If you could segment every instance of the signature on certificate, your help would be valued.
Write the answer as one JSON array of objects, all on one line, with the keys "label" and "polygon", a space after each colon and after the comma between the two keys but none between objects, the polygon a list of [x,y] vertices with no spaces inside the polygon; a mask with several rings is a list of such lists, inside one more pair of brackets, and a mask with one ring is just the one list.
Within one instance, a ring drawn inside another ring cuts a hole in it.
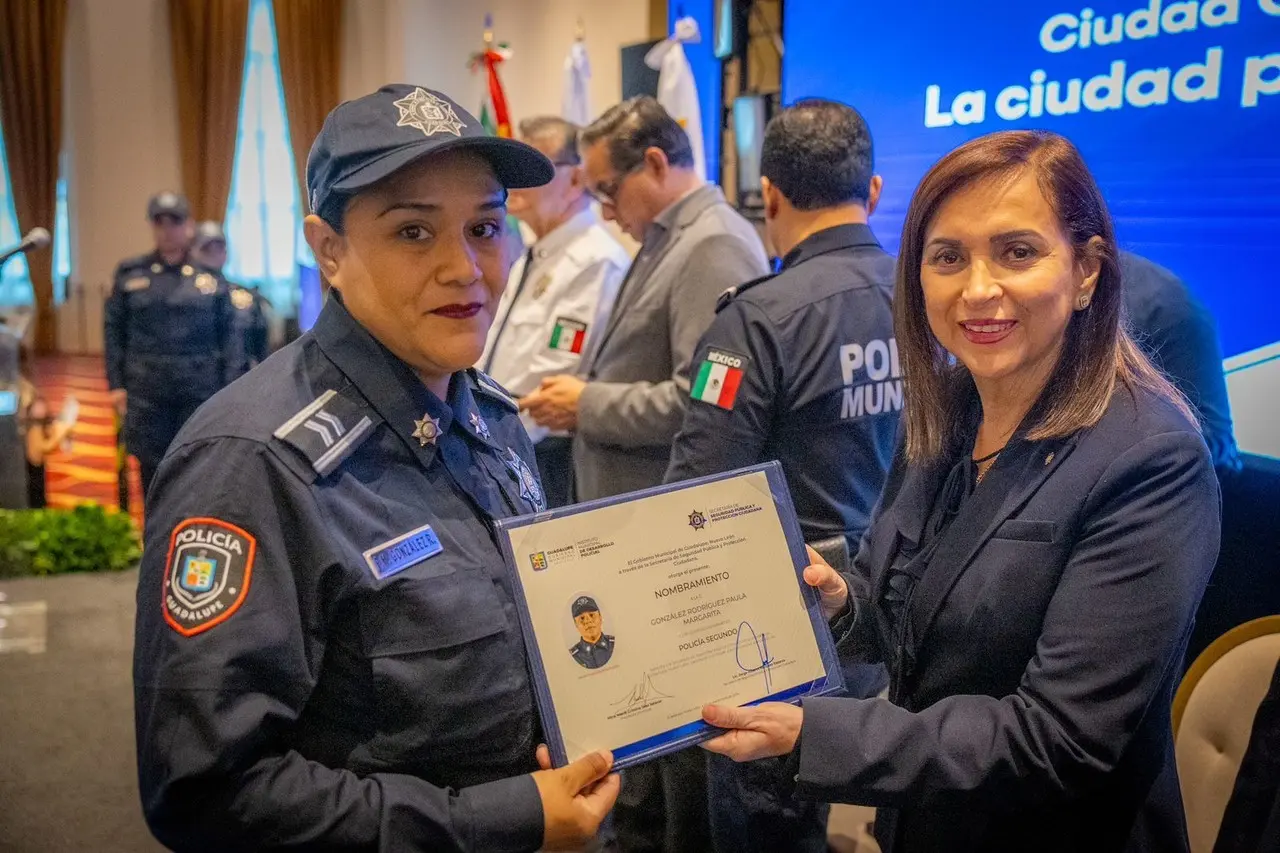
[{"label": "signature on certificate", "polygon": [[[744,621],[739,624],[735,647],[735,657],[740,670],[747,673],[762,672],[764,678],[766,695],[772,694],[771,671],[773,660],[768,654],[767,637],[762,631],[759,636],[749,622]],[[750,640],[746,652],[746,660],[744,660],[744,640]],[[758,665],[754,664],[758,660]]]},{"label": "signature on certificate", "polygon": [[623,697],[611,703],[612,706],[622,705],[625,710],[637,705],[651,700],[671,698],[668,694],[663,693],[653,684],[650,674],[645,672],[639,683]]}]

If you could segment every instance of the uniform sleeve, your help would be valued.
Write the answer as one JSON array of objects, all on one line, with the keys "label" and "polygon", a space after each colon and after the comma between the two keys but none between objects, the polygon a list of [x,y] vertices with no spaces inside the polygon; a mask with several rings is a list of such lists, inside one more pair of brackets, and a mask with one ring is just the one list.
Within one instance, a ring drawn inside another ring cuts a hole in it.
[{"label": "uniform sleeve", "polygon": [[[776,415],[780,395],[783,391],[783,355],[770,322],[756,306],[734,300],[718,314],[696,350],[697,356],[693,366],[693,393],[700,390],[697,380],[702,365],[725,367],[725,375],[739,384],[713,400],[706,399],[714,393],[701,388],[701,400],[695,393],[688,405],[681,428],[674,442],[671,460],[665,479],[669,483],[736,469],[762,461],[762,454]],[[726,358],[721,362],[710,362],[712,353]],[[736,359],[742,367],[729,366]]]},{"label": "uniform sleeve", "polygon": [[113,281],[112,289],[104,305],[104,356],[109,389],[115,390],[125,388],[125,375],[124,368],[127,350],[127,304],[123,281],[126,270],[117,268]]},{"label": "uniform sleeve", "polygon": [[734,235],[725,233],[703,240],[691,252],[688,263],[675,270],[668,303],[669,359],[674,371],[670,377],[656,382],[619,383],[591,382],[585,387],[579,405],[578,430],[588,441],[622,447],[648,447],[669,445],[679,430],[684,417],[690,385],[690,370],[697,343],[712,321],[719,295],[728,288],[767,273],[762,254]]},{"label": "uniform sleeve", "polygon": [[1008,696],[953,695],[915,713],[880,699],[813,699],[805,702],[798,792],[804,797],[899,807],[955,791],[1009,808],[1019,802],[1047,803],[1071,798],[1092,787],[1122,761],[1152,702],[1167,701],[1161,690],[1179,666],[1195,610],[1219,551],[1218,485],[1202,442],[1190,433],[1176,433],[1150,437],[1118,457],[1094,488],[1083,510],[1085,521],[1045,615],[1036,649],[1015,692]]},{"label": "uniform sleeve", "polygon": [[1238,471],[1241,465],[1234,437],[1221,348],[1216,326],[1211,315],[1201,306],[1189,302],[1167,312],[1159,312],[1163,322],[1147,330],[1149,336],[1148,344],[1157,354],[1161,367],[1198,410],[1206,442],[1209,447],[1215,467],[1225,471]]},{"label": "uniform sleeve", "polygon": [[[176,851],[233,849],[534,850],[542,841],[541,802],[531,777],[523,776],[460,790],[439,789],[418,778],[395,774],[360,775],[312,762],[290,748],[291,733],[313,689],[325,651],[325,614],[336,592],[332,564],[324,551],[324,521],[306,486],[278,464],[264,446],[236,439],[218,439],[175,448],[162,464],[152,491],[138,595],[134,672],[139,781],[145,818],[157,839]],[[180,565],[182,538],[191,528],[239,531],[242,546],[252,545],[252,562],[226,578],[237,585],[214,599],[226,605],[214,624],[181,622],[184,633],[171,623],[166,597],[174,594],[165,570]]]},{"label": "uniform sleeve", "polygon": [[218,339],[218,356],[220,360],[221,382],[224,386],[243,375],[246,358],[247,336],[236,320],[237,311],[231,300],[231,285],[219,275],[216,309],[217,313],[216,324]]}]

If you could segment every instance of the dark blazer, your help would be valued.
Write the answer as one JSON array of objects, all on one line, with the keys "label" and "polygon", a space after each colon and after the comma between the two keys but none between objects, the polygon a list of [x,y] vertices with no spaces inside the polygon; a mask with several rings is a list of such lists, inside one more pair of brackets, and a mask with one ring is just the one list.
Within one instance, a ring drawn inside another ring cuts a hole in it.
[{"label": "dark blazer", "polygon": [[[1219,551],[1220,494],[1205,442],[1181,413],[1155,395],[1121,386],[1099,424],[1065,439],[1011,442],[964,505],[913,594],[910,610],[916,641],[891,686],[893,700],[820,698],[805,701],[796,791],[800,796],[878,806],[877,832],[885,853],[928,851],[1186,851],[1186,835],[1174,765],[1169,709],[1196,608]],[[848,579],[858,613],[835,625],[843,653],[892,665],[898,645],[880,601],[886,572],[903,541],[917,542],[950,463],[927,466],[905,465],[899,456]]]}]

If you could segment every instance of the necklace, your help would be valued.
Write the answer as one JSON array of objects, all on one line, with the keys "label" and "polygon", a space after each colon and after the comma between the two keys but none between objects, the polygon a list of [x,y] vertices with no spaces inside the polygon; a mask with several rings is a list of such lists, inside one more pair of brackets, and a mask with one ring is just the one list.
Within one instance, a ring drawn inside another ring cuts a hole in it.
[{"label": "necklace", "polygon": [[1004,449],[1003,446],[995,451],[985,456],[972,460],[977,467],[976,484],[981,483],[987,473],[994,464],[1000,453]]}]

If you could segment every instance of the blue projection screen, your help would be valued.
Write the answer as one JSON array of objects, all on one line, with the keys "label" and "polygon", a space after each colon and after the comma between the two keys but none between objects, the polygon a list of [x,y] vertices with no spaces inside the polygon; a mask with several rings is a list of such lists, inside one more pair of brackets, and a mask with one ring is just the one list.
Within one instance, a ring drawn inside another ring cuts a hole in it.
[{"label": "blue projection screen", "polygon": [[1214,314],[1219,324],[1238,441],[1246,451],[1280,457],[1280,99],[1280,0],[1210,0],[1206,3],[1123,0],[1071,5],[1065,3],[850,0],[788,0],[785,9],[784,103],[812,96],[838,99],[859,108],[871,126],[885,194],[871,224],[886,248],[896,252],[907,203],[923,172],[944,153],[973,137],[1003,129],[1042,128],[1064,134],[1081,149],[1108,199],[1122,245],[1177,272]]}]

